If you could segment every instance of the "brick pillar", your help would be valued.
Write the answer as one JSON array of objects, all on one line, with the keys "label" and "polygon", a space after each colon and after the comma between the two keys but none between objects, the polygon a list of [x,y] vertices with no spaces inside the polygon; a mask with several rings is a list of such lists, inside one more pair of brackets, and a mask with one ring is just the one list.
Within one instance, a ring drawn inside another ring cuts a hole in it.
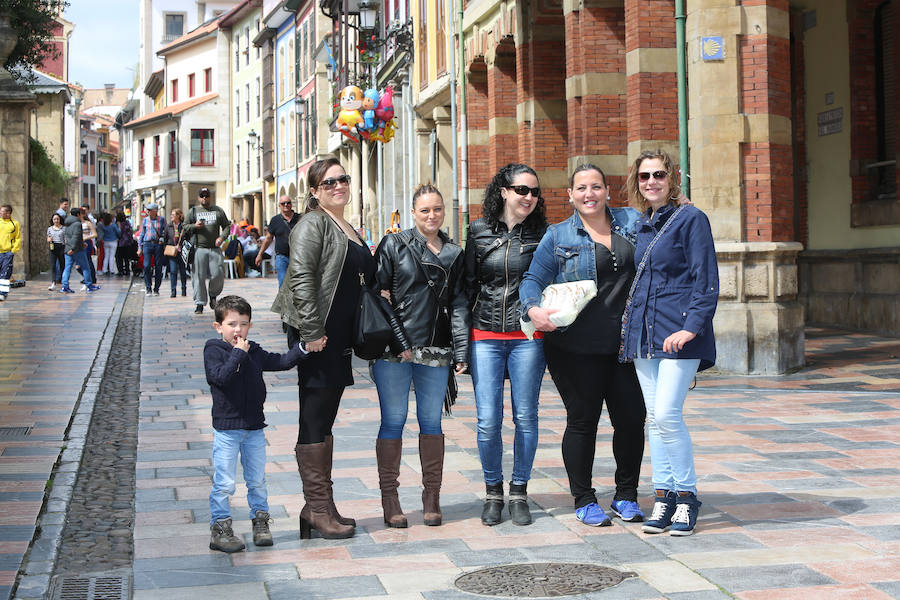
[{"label": "brick pillar", "polygon": [[491,176],[508,163],[518,161],[518,127],[516,119],[517,93],[517,77],[515,59],[515,45],[511,38],[504,38],[486,55],[487,71],[489,148],[488,153],[488,163]]},{"label": "brick pillar", "polygon": [[675,161],[679,162],[677,99],[677,64],[674,11],[674,0],[625,0],[627,97],[627,122],[628,155],[632,160],[643,150],[660,148],[670,153]]},{"label": "brick pillar", "polygon": [[490,172],[489,157],[489,129],[487,68],[484,61],[476,59],[470,64],[466,82],[467,97],[468,151],[468,177],[470,222],[482,216],[483,192],[495,172]]},{"label": "brick pillar", "polygon": [[565,72],[561,67],[560,60],[566,49],[562,14],[542,14],[538,2],[531,2],[527,15],[521,18],[532,21],[523,27],[523,37],[516,49],[518,84],[517,94],[518,160],[536,169],[546,204],[549,222],[559,221],[571,215],[566,193],[568,168],[567,159],[567,110],[565,94]]},{"label": "brick pillar", "polygon": [[582,3],[564,2],[566,43],[566,92],[568,119],[568,135],[569,173],[579,164],[590,162],[603,169],[612,193],[612,202],[620,205],[623,201],[618,192],[627,175],[625,23],[625,10],[621,7],[609,7],[609,3],[588,1]]},{"label": "brick pillar", "polygon": [[[781,136],[770,136],[762,140],[751,139],[742,146],[742,158],[744,190],[745,241],[789,241],[794,239],[793,214],[793,164],[790,128]],[[791,117],[791,102],[790,43],[784,31],[770,31],[740,36],[739,45],[742,112],[752,119],[789,121]],[[788,30],[789,22],[787,0],[746,0],[743,5],[763,6],[778,16]]]}]

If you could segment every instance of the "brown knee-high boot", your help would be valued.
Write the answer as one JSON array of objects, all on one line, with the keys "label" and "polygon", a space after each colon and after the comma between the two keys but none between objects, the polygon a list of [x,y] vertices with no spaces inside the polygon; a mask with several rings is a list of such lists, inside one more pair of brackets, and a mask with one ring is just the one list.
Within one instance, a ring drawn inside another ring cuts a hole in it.
[{"label": "brown knee-high boot", "polygon": [[423,491],[422,495],[424,518],[425,525],[432,526],[442,525],[442,516],[440,506],[440,490],[441,486],[444,456],[444,434],[433,435],[419,434],[419,450],[422,472]]},{"label": "brown knee-high boot", "polygon": [[327,471],[331,461],[329,448],[325,442],[311,444],[299,444],[295,446],[295,453],[303,485],[303,491],[306,503],[300,514],[300,539],[310,539],[312,529],[318,530],[324,539],[339,539],[352,537],[355,532],[354,527],[339,523],[332,514],[328,489]]},{"label": "brown knee-high boot", "polygon": [[333,482],[331,477],[332,473],[333,459],[334,437],[331,435],[325,437],[325,442],[329,449],[328,456],[329,458],[327,474],[330,505],[333,515],[338,522],[344,525],[349,525],[355,527],[356,523],[355,519],[341,516],[337,510],[333,498]]},{"label": "brown knee-high boot", "polygon": [[399,502],[398,489],[399,470],[402,453],[402,439],[385,439],[377,438],[376,443],[376,453],[384,519],[385,523],[391,528],[405,528],[409,525],[403,513]]}]

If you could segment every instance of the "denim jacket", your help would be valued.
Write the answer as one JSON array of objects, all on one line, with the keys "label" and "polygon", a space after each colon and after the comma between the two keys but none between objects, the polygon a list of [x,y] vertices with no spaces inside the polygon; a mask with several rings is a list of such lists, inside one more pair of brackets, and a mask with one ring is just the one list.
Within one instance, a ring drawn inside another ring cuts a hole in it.
[{"label": "denim jacket", "polygon": [[[583,280],[596,280],[596,262],[594,241],[584,228],[579,214],[575,212],[571,217],[560,223],[552,225],[548,228],[533,256],[531,264],[523,279],[519,289],[522,318],[528,322],[527,312],[531,307],[539,306],[544,288],[551,284]],[[617,234],[635,244],[634,226],[641,215],[637,210],[627,207],[607,208],[607,214],[610,218],[612,234]]]},{"label": "denim jacket", "polygon": [[[638,358],[683,358],[701,360],[699,371],[708,368],[715,364],[716,352],[712,320],[716,309],[719,290],[717,259],[709,221],[705,214],[694,206],[685,206],[680,214],[652,249],[644,270],[638,275],[633,289],[631,306],[624,320],[621,359],[628,361]],[[668,204],[651,215],[642,215],[637,224],[637,245],[635,261],[639,264],[653,238],[677,208]],[[663,353],[663,341],[670,335],[682,329],[695,333],[696,337],[676,353]]]}]

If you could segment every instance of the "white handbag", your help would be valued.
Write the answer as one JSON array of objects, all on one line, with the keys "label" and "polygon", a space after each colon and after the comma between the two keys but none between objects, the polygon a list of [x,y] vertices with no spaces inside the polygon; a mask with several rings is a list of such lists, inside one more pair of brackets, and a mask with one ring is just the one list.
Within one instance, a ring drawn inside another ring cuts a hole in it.
[{"label": "white handbag", "polygon": [[[562,327],[570,325],[574,322],[581,311],[598,292],[595,280],[582,280],[549,285],[542,291],[540,307],[547,309],[558,309],[553,314],[549,315],[549,319],[556,327]],[[520,320],[522,330],[529,339],[533,339],[535,328],[531,321]]]}]

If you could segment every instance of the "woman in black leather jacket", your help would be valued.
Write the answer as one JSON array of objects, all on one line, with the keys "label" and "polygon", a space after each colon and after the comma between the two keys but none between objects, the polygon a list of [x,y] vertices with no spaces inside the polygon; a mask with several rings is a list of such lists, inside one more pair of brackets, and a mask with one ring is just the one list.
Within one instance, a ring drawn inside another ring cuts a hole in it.
[{"label": "woman in black leather jacket", "polygon": [[401,510],[397,491],[402,445],[402,434],[408,411],[410,384],[414,381],[419,432],[419,451],[422,470],[424,521],[426,525],[441,525],[442,518],[439,502],[444,453],[444,437],[441,427],[441,414],[452,363],[459,374],[466,368],[469,320],[464,285],[464,263],[462,249],[451,241],[440,229],[444,219],[444,203],[440,192],[430,184],[418,187],[413,197],[413,215],[416,227],[384,237],[375,254],[377,285],[390,300],[407,338],[395,341],[402,347],[412,347],[398,356],[388,353],[372,365],[381,411],[381,425],[376,443],[376,452],[385,523],[392,527],[407,528],[407,521]]},{"label": "woman in black leather jacket", "polygon": [[467,288],[472,316],[470,363],[477,408],[477,439],[486,487],[486,497],[482,515],[482,523],[491,527],[501,522],[504,503],[502,461],[503,450],[501,434],[505,372],[509,374],[515,432],[513,451],[514,458],[509,497],[509,512],[516,525],[529,525],[532,521],[527,502],[527,488],[537,447],[538,429],[538,396],[545,366],[542,335],[539,331],[531,341],[522,333],[520,322],[519,284],[547,227],[544,205],[535,171],[524,164],[509,164],[498,172],[486,189],[482,217],[470,225],[466,249],[466,268]]}]

